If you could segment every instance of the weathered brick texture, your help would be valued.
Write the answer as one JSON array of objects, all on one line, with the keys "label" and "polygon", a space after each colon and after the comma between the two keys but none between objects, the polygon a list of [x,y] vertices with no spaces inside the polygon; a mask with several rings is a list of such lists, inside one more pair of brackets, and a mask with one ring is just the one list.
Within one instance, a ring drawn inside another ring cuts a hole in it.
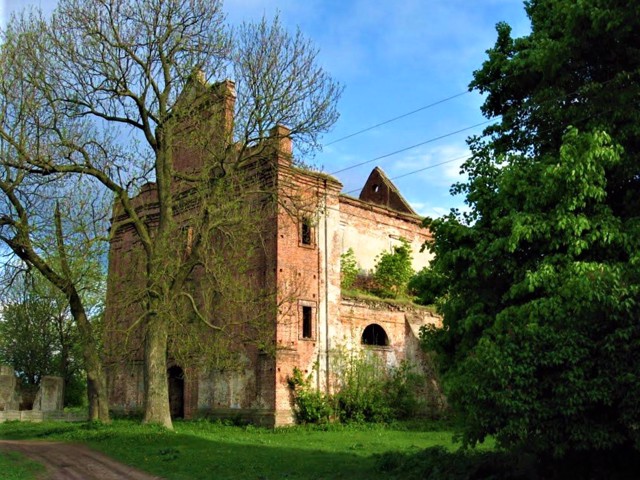
[{"label": "weathered brick texture", "polygon": [[[292,166],[292,144],[285,127],[277,126],[263,145],[253,148],[261,153],[244,167],[247,176],[275,189],[269,198],[272,213],[256,220],[264,225],[260,246],[246,279],[257,287],[274,289],[271,324],[275,345],[275,354],[247,344],[240,352],[238,368],[220,371],[179,364],[184,373],[182,397],[186,418],[202,414],[235,416],[240,414],[269,425],[289,424],[293,421],[291,395],[287,381],[295,366],[312,375],[317,388],[328,392],[331,387],[331,354],[337,347],[362,348],[362,334],[369,325],[376,324],[385,331],[390,343],[377,349],[389,365],[396,365],[404,359],[417,359],[420,355],[416,335],[420,324],[439,321],[425,311],[390,306],[385,303],[364,303],[342,298],[340,288],[340,255],[350,248],[354,249],[360,270],[372,270],[377,255],[406,239],[412,246],[416,271],[429,263],[429,255],[418,251],[429,235],[417,216],[380,169],[375,168],[359,200],[340,194],[342,184],[331,176]],[[106,342],[110,401],[113,408],[128,412],[143,408],[142,339],[140,333],[124,331],[142,312],[138,303],[130,301],[132,291],[143,290],[144,281],[142,257],[135,230],[127,224],[120,209],[116,207],[113,214],[114,226],[109,259],[106,324],[112,327]],[[223,140],[231,128],[234,95],[233,84],[227,81],[212,87],[213,102],[206,110],[217,119],[204,124],[223,131],[211,137]],[[181,141],[176,150],[176,168],[194,172],[205,167],[196,147]],[[153,225],[157,211],[155,185],[151,183],[144,187],[135,201],[139,213]],[[178,220],[189,226],[189,217],[187,209]],[[208,278],[197,277],[193,283],[205,287]],[[193,127],[187,123],[185,131]]]}]

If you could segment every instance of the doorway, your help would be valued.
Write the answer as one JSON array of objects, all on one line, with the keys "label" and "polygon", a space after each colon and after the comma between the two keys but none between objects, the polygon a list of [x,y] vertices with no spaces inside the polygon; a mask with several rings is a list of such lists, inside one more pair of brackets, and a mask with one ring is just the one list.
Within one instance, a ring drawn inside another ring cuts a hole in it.
[{"label": "doorway", "polygon": [[184,371],[178,366],[173,366],[168,369],[168,380],[169,400],[171,417],[172,419],[179,418],[184,418]]}]

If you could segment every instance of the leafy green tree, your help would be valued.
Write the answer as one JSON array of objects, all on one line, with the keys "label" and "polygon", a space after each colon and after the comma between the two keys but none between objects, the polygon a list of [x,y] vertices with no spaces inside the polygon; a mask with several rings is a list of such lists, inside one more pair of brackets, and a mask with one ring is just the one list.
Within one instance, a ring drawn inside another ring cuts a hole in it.
[{"label": "leafy green tree", "polygon": [[355,253],[351,247],[344,253],[340,255],[341,278],[341,288],[347,290],[351,288],[356,280],[359,270],[358,271],[357,261],[355,257]]},{"label": "leafy green tree", "polygon": [[438,351],[449,400],[462,416],[464,442],[474,444],[493,434],[501,445],[557,456],[640,448],[639,430],[640,358],[640,180],[640,110],[637,103],[640,96],[640,4],[618,1],[531,0],[524,5],[533,25],[530,35],[513,40],[508,24],[498,24],[498,38],[481,69],[475,72],[471,87],[487,95],[482,110],[487,117],[499,119],[480,136],[470,139],[473,157],[463,166],[469,180],[453,187],[453,192],[466,194],[469,213],[453,212],[444,218],[425,221],[433,233],[434,273],[445,279],[445,288],[437,302],[445,320],[443,330],[424,330],[425,345]]},{"label": "leafy green tree", "polygon": [[[24,389],[35,391],[44,375],[58,375],[64,379],[64,405],[77,405],[86,404],[86,384],[79,333],[69,308],[69,303],[63,295],[37,272],[27,272],[14,279],[10,286],[2,295],[3,308],[0,314],[0,363],[12,365]],[[94,304],[90,309],[94,314],[100,310],[99,306]],[[91,290],[100,290],[101,286],[93,284]]]},{"label": "leafy green tree", "polygon": [[422,305],[431,305],[435,303],[439,295],[441,295],[446,287],[446,277],[429,267],[425,267],[410,278],[407,287],[410,293],[415,296],[415,302]]},{"label": "leafy green tree", "polygon": [[[243,198],[230,198],[227,205],[216,204],[215,188],[223,186],[237,172],[289,137],[295,140],[296,152],[317,149],[320,135],[337,121],[336,103],[343,89],[317,64],[317,51],[299,31],[290,35],[278,19],[228,28],[220,1],[202,0],[60,0],[50,20],[25,15],[12,21],[3,36],[6,58],[1,67],[10,90],[25,90],[31,95],[13,95],[11,105],[18,113],[30,109],[38,113],[22,132],[10,132],[11,120],[0,134],[12,154],[7,162],[25,176],[72,178],[76,176],[101,184],[93,191],[108,190],[138,238],[142,292],[136,299],[135,327],[143,338],[145,403],[144,421],[171,427],[167,377],[167,351],[172,341],[178,341],[180,332],[172,332],[175,311],[203,320],[188,286],[200,267],[212,254],[211,238],[226,238],[235,225],[234,214],[216,215],[248,200],[251,193],[242,188]],[[188,252],[176,256],[176,238],[181,234],[184,208],[198,205],[189,216],[193,234]],[[151,222],[147,213],[136,208],[134,200],[142,187],[152,182],[157,211]],[[20,139],[37,137],[42,148],[26,151],[20,146]],[[179,168],[180,154],[204,165],[197,168]],[[133,139],[124,150],[114,138]],[[231,75],[235,82],[216,83]],[[190,308],[179,308],[186,299]],[[24,100],[36,100],[33,108]]]},{"label": "leafy green tree", "polygon": [[6,303],[3,307],[0,322],[0,362],[7,365],[11,365],[17,373],[22,385],[26,388],[35,389],[43,376],[55,374],[53,351],[57,349],[56,334],[47,302],[26,297],[21,303]]},{"label": "leafy green tree", "polygon": [[378,294],[383,297],[387,297],[394,298],[405,293],[408,282],[414,273],[412,266],[412,253],[410,245],[406,240],[402,239],[400,245],[394,246],[391,252],[384,252],[378,256],[373,275],[374,279],[378,286]]}]

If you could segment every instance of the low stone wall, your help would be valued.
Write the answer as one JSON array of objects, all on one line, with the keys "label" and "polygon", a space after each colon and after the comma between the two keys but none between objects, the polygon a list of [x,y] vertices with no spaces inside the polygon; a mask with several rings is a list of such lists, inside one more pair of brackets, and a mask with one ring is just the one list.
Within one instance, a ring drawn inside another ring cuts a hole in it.
[{"label": "low stone wall", "polygon": [[8,421],[21,421],[32,422],[55,421],[63,421],[72,422],[85,421],[87,420],[87,416],[83,414],[73,413],[66,413],[62,411],[21,410],[6,410],[4,411],[0,411],[0,423]]}]

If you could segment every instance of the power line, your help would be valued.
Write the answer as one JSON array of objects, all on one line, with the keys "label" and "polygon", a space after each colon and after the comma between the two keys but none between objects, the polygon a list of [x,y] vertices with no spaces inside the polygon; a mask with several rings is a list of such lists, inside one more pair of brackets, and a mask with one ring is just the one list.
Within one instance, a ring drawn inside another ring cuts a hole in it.
[{"label": "power line", "polygon": [[494,120],[490,119],[471,126],[467,127],[435,137],[429,139],[419,143],[394,151],[369,160],[361,162],[330,173],[331,176],[366,164],[392,156],[424,145],[430,143],[470,130],[489,123]]},{"label": "power line", "polygon": [[[428,166],[390,178],[391,181],[419,173],[423,171],[438,167],[450,163],[471,158],[474,155],[471,154],[454,158],[435,164]],[[614,108],[609,108],[594,115],[591,113],[577,119],[575,123],[580,123],[594,118],[604,113],[608,113],[616,109]],[[540,134],[554,131],[555,130],[565,129],[568,125],[554,125],[537,132]],[[577,92],[571,92],[571,93],[551,99],[552,100],[560,99]],[[344,193],[348,194],[360,191],[362,188],[358,188]],[[610,83],[610,80],[602,84]]]},{"label": "power line", "polygon": [[[323,145],[328,146],[358,135],[379,127],[422,111],[465,95],[470,94],[475,90],[470,89],[444,98],[416,109],[400,115],[381,122],[379,123],[355,132],[344,136]],[[493,81],[488,84],[490,85],[504,81],[517,75],[511,74]]]},{"label": "power line", "polygon": [[[495,120],[492,118],[480,123],[436,137],[427,140],[392,152],[363,162],[358,163],[330,173],[331,176],[369,163],[395,155],[444,138],[487,124]],[[543,104],[554,102],[571,96],[579,93],[580,89],[545,100]],[[615,77],[601,83],[602,87],[617,79]],[[558,128],[556,126],[544,131]],[[498,125],[501,121],[497,121],[494,125]],[[402,175],[407,176],[408,174]]]},{"label": "power line", "polygon": [[[369,160],[352,165],[330,173],[331,176],[354,168],[410,150],[418,147],[471,129],[491,122],[493,119],[487,121],[433,138],[425,141]],[[366,128],[346,136],[325,144],[327,146],[340,141],[357,135],[386,124],[413,114],[439,104],[472,92],[468,90],[437,101],[401,115],[372,126]],[[545,100],[542,104],[553,102],[579,93],[580,89]],[[617,79],[615,77],[605,81],[601,85],[603,86]],[[490,83],[491,84],[505,80],[502,78]],[[505,77],[508,78],[515,76],[515,74]]]},{"label": "power line", "polygon": [[325,144],[324,146],[328,146],[356,136],[371,130],[409,116],[419,112],[433,107],[459,97],[471,93],[471,91],[464,91],[437,101],[400,115],[363,129],[339,138],[330,142]]},{"label": "power line", "polygon": [[389,180],[395,180],[421,172],[427,170],[450,163],[471,158],[473,156],[469,154],[470,155],[465,155],[448,160],[435,164],[415,170],[401,175],[395,176]]},{"label": "power line", "polygon": [[[400,175],[390,178],[391,182],[392,181],[405,177],[419,173],[423,171],[431,169],[447,164],[462,160],[470,159],[472,155],[468,154],[468,155],[461,156],[454,158],[435,164],[431,165]],[[357,189],[351,190],[343,193],[349,194],[354,193],[362,190],[362,187]]]}]

